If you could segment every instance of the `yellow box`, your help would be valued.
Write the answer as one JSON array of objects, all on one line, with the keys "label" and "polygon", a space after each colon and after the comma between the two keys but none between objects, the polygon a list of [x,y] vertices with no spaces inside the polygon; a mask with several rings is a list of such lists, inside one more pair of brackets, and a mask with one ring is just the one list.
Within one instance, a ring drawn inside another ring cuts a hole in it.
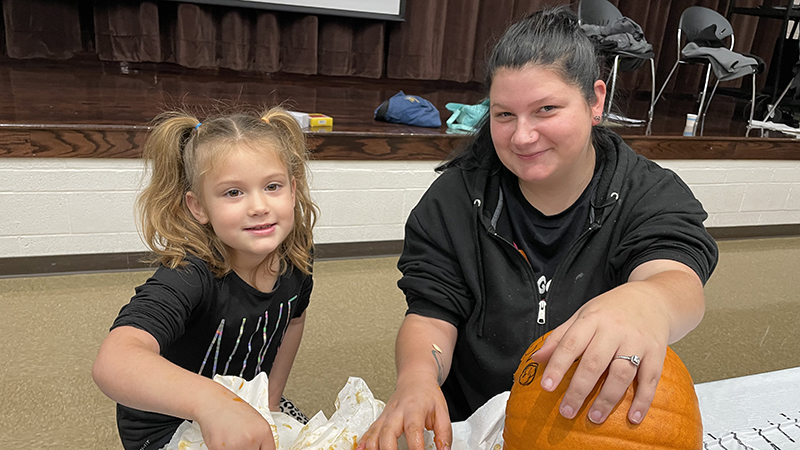
[{"label": "yellow box", "polygon": [[331,132],[333,131],[331,126],[326,126],[328,127],[309,127],[307,130],[310,132]]},{"label": "yellow box", "polygon": [[333,123],[333,119],[329,116],[322,114],[314,113],[308,114],[309,120],[309,126],[313,128],[322,127],[332,127]]}]

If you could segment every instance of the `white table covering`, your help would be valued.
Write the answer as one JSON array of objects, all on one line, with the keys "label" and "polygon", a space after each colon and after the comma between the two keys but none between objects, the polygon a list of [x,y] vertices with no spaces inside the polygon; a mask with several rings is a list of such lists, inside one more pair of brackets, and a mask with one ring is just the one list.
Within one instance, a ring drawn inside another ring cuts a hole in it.
[{"label": "white table covering", "polygon": [[800,367],[698,384],[696,388],[704,427],[704,448],[711,450],[737,450],[741,449],[772,450],[800,450]]}]

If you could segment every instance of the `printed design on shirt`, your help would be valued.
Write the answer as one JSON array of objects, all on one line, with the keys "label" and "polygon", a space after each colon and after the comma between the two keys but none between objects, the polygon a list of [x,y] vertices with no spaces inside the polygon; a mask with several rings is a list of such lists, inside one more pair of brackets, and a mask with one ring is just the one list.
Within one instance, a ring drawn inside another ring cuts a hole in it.
[{"label": "printed design on shirt", "polygon": [[530,264],[530,262],[525,252],[520,248],[519,248],[515,242],[512,242],[512,244],[517,251],[522,255],[528,264]]},{"label": "printed design on shirt", "polygon": [[292,316],[292,303],[297,297],[298,296],[293,296],[287,303],[288,310],[287,315],[287,320],[286,325],[283,329],[283,331],[281,335],[280,342],[282,342],[286,332],[288,329],[289,321],[291,320]]},{"label": "printed design on shirt", "polygon": [[[249,337],[247,348],[247,352],[243,360],[243,365],[241,370],[238,377],[243,377],[243,374],[246,368],[247,362],[252,349],[252,339],[255,332]],[[261,321],[261,317],[259,317],[255,330],[257,331],[260,327]],[[265,311],[265,317],[267,314]]]},{"label": "printed design on shirt", "polygon": [[199,372],[201,374],[205,366],[209,357],[211,350],[216,346],[213,367],[213,374],[216,374],[216,370],[219,353],[219,348],[221,341],[224,329],[225,319],[223,318],[220,323],[208,348]]},{"label": "printed design on shirt", "polygon": [[[226,374],[228,373],[228,369],[232,359],[237,350],[243,334],[247,318],[242,318],[242,321],[240,327],[238,336],[236,340],[234,348],[229,356],[224,369],[223,373]],[[246,364],[246,358],[243,364],[243,368]]]},{"label": "printed design on shirt", "polygon": [[543,274],[537,281],[537,285],[539,294],[542,295],[546,294],[549,290],[552,279],[551,280],[547,280],[545,276]]},{"label": "printed design on shirt", "polygon": [[[263,333],[262,348],[259,352],[258,357],[256,370],[256,374],[261,373],[261,366],[267,351],[278,329],[278,324],[280,323],[283,313],[283,302],[279,306],[279,312],[278,317],[276,321],[276,326],[270,336],[268,341],[266,337],[267,333],[268,313],[265,313],[267,318],[264,325],[262,333]],[[287,324],[288,326],[288,319]]]},{"label": "printed design on shirt", "polygon": [[[278,315],[274,329],[268,334],[269,318],[269,311],[265,311],[263,317],[259,316],[254,330],[248,338],[247,351],[244,356],[241,370],[237,376],[242,377],[247,366],[247,362],[252,352],[253,337],[258,335],[260,330],[262,337],[262,345],[258,352],[256,375],[261,372],[261,366],[279,328],[283,328],[279,342],[282,342],[291,319],[292,305],[297,298],[296,294],[285,303],[281,302],[278,309]],[[214,354],[211,377],[217,374],[219,355],[226,320],[222,318],[209,345],[198,373],[201,375],[213,350]],[[227,359],[222,375],[227,375],[230,364],[239,347],[248,319],[243,317],[233,349]],[[287,310],[286,319],[281,325],[284,309]]]}]

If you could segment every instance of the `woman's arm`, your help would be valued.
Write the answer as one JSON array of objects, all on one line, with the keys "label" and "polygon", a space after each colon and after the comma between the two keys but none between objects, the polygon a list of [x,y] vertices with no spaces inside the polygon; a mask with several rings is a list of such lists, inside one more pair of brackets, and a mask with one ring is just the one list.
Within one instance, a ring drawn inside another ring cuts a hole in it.
[{"label": "woman's arm", "polygon": [[207,378],[183,369],[160,356],[158,343],[154,337],[145,331],[129,326],[121,326],[111,331],[102,344],[92,370],[93,379],[101,390],[109,397],[119,403],[137,409],[165,414],[176,417],[197,421],[200,425],[204,440],[209,449],[237,448],[274,450],[274,442],[269,424],[257,411],[225,387]]},{"label": "woman's arm", "polygon": [[269,376],[269,406],[271,411],[279,411],[280,400],[282,396],[302,338],[306,315],[305,310],[301,316],[291,320],[289,324],[272,366]]},{"label": "woman's arm", "polygon": [[[637,391],[628,414],[629,420],[634,423],[641,422],[649,409],[662,371],[667,345],[680,339],[699,324],[705,309],[702,282],[696,273],[684,264],[668,260],[654,260],[642,264],[632,271],[628,282],[589,301],[566,322],[555,330],[534,357],[537,362],[548,362],[542,377],[542,387],[550,392],[556,388],[571,365],[580,356],[581,361],[570,383],[560,407],[563,416],[572,419],[607,368],[609,374],[597,398],[589,410],[589,419],[597,423],[603,422],[636,377],[639,381]],[[638,368],[628,361],[614,358],[620,356],[638,355],[642,360]]]},{"label": "woman's arm", "polygon": [[675,343],[699,325],[705,313],[705,301],[703,284],[698,275],[690,268],[684,264],[669,260],[653,260],[637,266],[632,272],[628,279],[628,283],[642,283],[644,289],[652,288],[653,292],[650,297],[661,301],[668,318],[669,335],[668,344]]},{"label": "woman's arm", "polygon": [[440,388],[449,373],[458,330],[451,323],[410,313],[405,319],[398,333],[396,344],[396,361],[398,374],[395,392],[389,400],[382,414],[364,435],[359,443],[358,450],[397,450],[397,440],[404,432],[410,450],[424,450],[423,430],[428,429],[434,431],[436,448],[440,450],[447,448],[452,444],[452,430],[446,402]]}]

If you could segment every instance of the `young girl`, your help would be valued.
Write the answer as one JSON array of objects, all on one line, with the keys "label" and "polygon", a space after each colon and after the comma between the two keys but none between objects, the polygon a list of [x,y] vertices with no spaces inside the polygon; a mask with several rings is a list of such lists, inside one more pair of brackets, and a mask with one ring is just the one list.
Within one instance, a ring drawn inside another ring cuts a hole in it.
[{"label": "young girl", "polygon": [[268,373],[270,408],[276,411],[302,336],[306,309],[312,288],[312,229],[318,211],[310,196],[306,176],[306,144],[300,127],[286,111],[275,107],[262,115],[241,113],[200,120],[179,112],[164,115],[145,143],[144,158],[152,163],[150,181],[138,200],[143,236],[161,264],[153,276],[137,289],[130,303],[122,308],[100,349],[93,370],[93,378],[103,392],[118,403],[117,417],[120,436],[126,450],[158,449],[164,446],[184,419],[199,422],[208,449],[275,449],[272,433],[262,415],[213,379],[213,375],[236,375],[249,380],[262,371]]}]

